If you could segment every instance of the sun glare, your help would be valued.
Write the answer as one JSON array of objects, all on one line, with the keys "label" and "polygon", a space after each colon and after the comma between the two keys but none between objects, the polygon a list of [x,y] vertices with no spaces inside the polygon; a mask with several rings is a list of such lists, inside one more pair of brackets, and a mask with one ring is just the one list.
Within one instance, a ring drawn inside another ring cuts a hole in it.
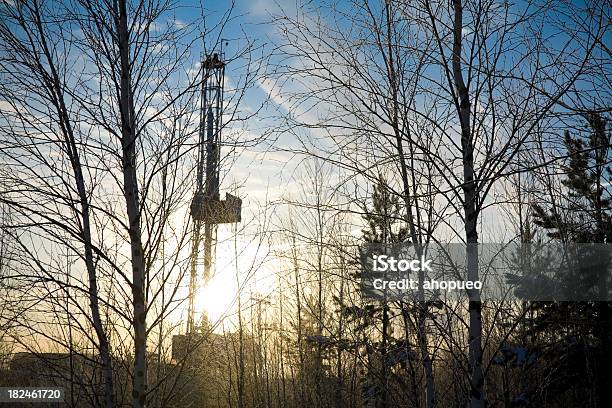
[{"label": "sun glare", "polygon": [[234,278],[231,273],[217,273],[207,284],[199,290],[196,296],[196,311],[199,313],[206,313],[210,322],[214,325],[229,315],[233,314],[235,307],[235,301],[237,294],[237,290]]}]

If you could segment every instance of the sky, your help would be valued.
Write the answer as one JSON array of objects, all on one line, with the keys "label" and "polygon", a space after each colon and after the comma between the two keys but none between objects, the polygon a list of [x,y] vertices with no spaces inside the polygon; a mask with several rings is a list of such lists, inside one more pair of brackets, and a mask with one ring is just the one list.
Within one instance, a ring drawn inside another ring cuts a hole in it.
[{"label": "sky", "polygon": [[[235,193],[243,199],[243,221],[240,226],[220,226],[218,230],[219,241],[216,250],[215,274],[205,287],[200,279],[198,294],[196,298],[196,310],[205,311],[213,325],[226,315],[235,313],[239,286],[245,304],[251,295],[269,294],[275,290],[274,273],[280,266],[270,255],[272,251],[269,242],[261,243],[262,237],[258,230],[261,225],[262,209],[269,203],[278,201],[291,192],[297,193],[300,187],[292,178],[296,170],[295,164],[288,165],[291,155],[269,152],[265,144],[261,146],[250,145],[248,149],[242,149],[231,160],[231,166],[226,162],[222,169],[221,194],[228,192]],[[217,38],[223,38],[226,58],[230,59],[247,44],[247,36],[254,46],[253,55],[257,58],[263,56],[262,50],[267,49],[275,39],[275,30],[270,22],[274,15],[282,11],[290,12],[295,9],[295,3],[290,1],[257,0],[253,1],[236,1],[222,33],[217,28],[210,33],[208,38],[215,42]],[[239,141],[259,137],[268,128],[274,125],[271,111],[282,110],[282,100],[272,97],[276,102],[245,123],[232,123],[224,133],[225,138]],[[239,110],[256,111],[268,97],[275,94],[269,83],[260,80],[248,88]],[[203,1],[206,12],[206,25],[213,26],[227,17],[230,2],[220,1]],[[243,59],[229,62],[226,68],[226,90],[230,94],[244,73]],[[175,14],[178,21],[188,22],[200,8],[198,2],[193,8],[186,2],[181,2]],[[236,241],[235,227],[246,232]],[[222,157],[229,150],[222,147]],[[240,271],[241,276],[237,281],[236,270]],[[241,253],[237,261],[236,252]]]},{"label": "sky", "polygon": [[[271,153],[267,142],[241,151],[239,156],[230,169],[226,169],[225,186],[240,185],[239,195],[245,199],[245,210],[254,215],[264,202],[277,202],[281,199],[299,195],[304,183],[300,166],[301,162],[290,154],[277,151]],[[280,39],[272,20],[280,14],[294,15],[297,9],[295,0],[256,0],[252,1],[237,1],[232,11],[232,17],[224,28],[222,37],[228,39],[227,54],[230,55],[245,44],[245,34],[255,45],[256,49],[266,55]],[[243,136],[251,132],[251,137],[257,137],[257,132],[276,125],[273,119],[288,111],[288,102],[270,80],[260,79],[248,92],[241,104],[254,111],[268,97],[270,103],[257,115],[250,119],[247,126],[241,130]],[[496,237],[508,236],[508,225],[504,221],[507,215],[497,213],[493,207],[483,213],[482,223],[490,228],[483,236]],[[222,1],[204,1],[204,7],[208,12],[206,22],[217,20],[229,9],[227,3]],[[552,25],[543,28],[543,34],[553,47],[563,48],[566,37],[554,35],[555,29]],[[230,83],[237,83],[231,79],[240,76],[241,64],[229,63],[227,71]],[[190,13],[188,6],[177,13],[177,18],[188,20]],[[321,1],[307,2],[307,8],[315,10]],[[286,139],[274,141],[290,148],[292,141]],[[222,262],[223,256],[218,247],[218,259]],[[228,280],[219,276],[218,281],[223,282]],[[322,19],[330,17],[323,12]],[[270,269],[263,273],[271,276]],[[563,25],[563,20],[554,22]],[[465,30],[465,36],[471,35]],[[341,3],[341,7],[348,3]],[[325,109],[321,106],[317,109]]]},{"label": "sky", "polygon": [[[200,287],[199,308],[207,308],[212,320],[218,319],[235,305],[235,293],[242,281],[249,285],[243,292],[257,291],[267,293],[275,290],[274,272],[282,267],[272,253],[278,244],[274,242],[262,242],[262,227],[273,228],[279,226],[265,223],[278,216],[283,206],[276,207],[274,214],[269,212],[269,204],[279,204],[282,200],[302,196],[310,181],[307,177],[308,170],[313,171],[300,158],[279,148],[291,148],[296,141],[288,137],[269,140],[265,138],[267,130],[278,125],[278,118],[289,111],[289,102],[270,80],[259,78],[248,88],[238,107],[230,98],[226,111],[237,108],[242,115],[255,114],[245,122],[230,123],[224,133],[226,141],[236,140],[239,144],[247,140],[254,140],[263,137],[262,143],[249,143],[246,147],[237,149],[236,154],[228,154],[222,170],[223,174],[221,190],[223,196],[226,191],[243,198],[243,222],[237,227],[244,231],[239,240],[231,239],[235,236],[234,227],[220,226],[217,250],[216,275],[206,288]],[[246,58],[233,58],[250,43],[253,49],[249,55],[256,59],[267,57],[281,39],[272,20],[280,14],[294,15],[297,9],[296,0],[237,0],[230,12],[230,1],[200,1],[177,1],[176,9],[165,18],[173,19],[176,25],[186,25],[201,21],[202,5],[205,14],[203,27],[207,30],[204,43],[199,40],[193,43],[192,55],[198,55],[220,38],[224,38],[226,56],[229,60],[226,71],[226,92],[231,96],[244,79]],[[500,236],[506,233],[504,224],[493,210],[484,213],[484,224],[496,226],[494,233]],[[320,1],[307,2],[309,9],[316,9]],[[302,109],[302,115],[316,115],[319,111],[307,112]],[[227,22],[221,31],[218,23],[227,18]],[[191,34],[196,37],[202,27],[198,26]],[[230,147],[224,146],[222,156],[230,152]],[[241,271],[242,277],[236,281],[236,270]],[[241,254],[238,261],[234,255],[235,251]],[[198,72],[198,67],[194,66],[190,73]],[[270,140],[275,142],[275,148],[271,149]],[[330,17],[323,12],[322,19]],[[321,112],[326,108],[319,105]],[[185,41],[194,40],[186,37]]]}]

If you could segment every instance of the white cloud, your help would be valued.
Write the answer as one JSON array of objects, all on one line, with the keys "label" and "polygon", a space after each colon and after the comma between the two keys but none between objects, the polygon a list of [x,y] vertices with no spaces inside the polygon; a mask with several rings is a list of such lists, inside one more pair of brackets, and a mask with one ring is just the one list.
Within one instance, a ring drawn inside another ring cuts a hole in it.
[{"label": "white cloud", "polygon": [[255,16],[266,16],[270,14],[277,14],[283,12],[288,14],[293,12],[297,9],[296,0],[256,0],[251,2],[249,11]]}]

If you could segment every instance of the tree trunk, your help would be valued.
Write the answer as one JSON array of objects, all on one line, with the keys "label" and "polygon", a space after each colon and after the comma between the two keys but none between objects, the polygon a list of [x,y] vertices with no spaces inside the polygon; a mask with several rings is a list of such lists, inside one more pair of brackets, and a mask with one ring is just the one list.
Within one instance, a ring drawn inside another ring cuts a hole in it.
[{"label": "tree trunk", "polygon": [[[386,0],[385,4],[387,31],[388,73],[392,99],[392,106],[391,117],[395,138],[402,183],[403,192],[402,197],[406,207],[410,236],[413,244],[417,246],[417,257],[422,256],[421,233],[417,228],[419,221],[415,221],[408,172],[399,120],[398,82],[392,43],[391,44],[392,33],[393,15],[390,2]],[[433,368],[431,357],[427,348],[426,317],[427,312],[422,285],[419,290],[419,300],[417,334],[421,359],[425,377],[426,399],[426,408],[433,408],[435,404],[435,394]],[[424,282],[424,273],[420,270],[419,277],[419,282]],[[416,212],[417,219],[420,212],[417,205]],[[417,204],[415,197],[415,205]]]},{"label": "tree trunk", "polygon": [[66,149],[73,172],[81,210],[81,217],[82,227],[80,234],[83,241],[85,264],[88,276],[88,297],[92,318],[92,322],[98,341],[98,350],[102,361],[104,390],[104,406],[110,408],[114,406],[113,371],[108,339],[102,323],[99,307],[96,269],[94,261],[90,217],[90,205],[86,190],[81,161],[76,142],[72,125],[64,99],[64,90],[49,48],[39,12],[38,3],[34,2],[33,6],[36,20],[36,28],[40,35],[40,43],[43,49],[45,57],[49,66],[50,74],[49,90],[57,111],[59,124],[65,139]]},{"label": "tree trunk", "polygon": [[[392,105],[391,117],[402,181],[402,196],[407,212],[406,216],[410,232],[410,238],[413,244],[417,246],[417,257],[421,257],[423,250],[421,246],[421,231],[416,229],[419,224],[418,219],[415,221],[409,180],[402,137],[402,129],[400,129],[398,91],[398,83],[393,54],[393,48],[391,43],[392,23],[391,4],[387,1],[385,5],[387,20],[388,75],[391,89]],[[426,318],[427,314],[427,307],[425,301],[425,295],[421,286],[419,292],[419,304],[417,322],[417,334],[423,369],[425,376],[425,385],[426,407],[433,408],[435,404],[435,395],[433,367],[427,346]],[[424,281],[424,272],[419,271],[419,283]],[[419,210],[417,205],[416,212],[417,219]]]},{"label": "tree trunk", "polygon": [[[478,216],[476,186],[474,166],[474,150],[470,122],[470,111],[471,107],[469,93],[464,81],[461,66],[463,15],[463,7],[460,0],[453,0],[454,17],[453,36],[452,69],[454,82],[457,94],[455,99],[458,106],[459,117],[461,129],[461,139],[463,174],[464,212],[464,224],[466,243],[467,279],[473,281],[478,280],[478,244],[477,221]],[[482,320],[480,295],[477,290],[468,290],[469,304],[469,359],[470,381],[470,407],[475,408],[483,408],[485,404],[482,364]]]},{"label": "tree trunk", "polygon": [[134,368],[132,388],[132,399],[133,407],[146,407],[146,340],[147,336],[145,286],[145,268],[140,221],[140,208],[138,184],[136,166],[136,126],[130,79],[130,57],[127,7],[126,0],[119,0],[115,4],[115,15],[117,27],[117,39],[119,47],[121,76],[120,81],[119,98],[121,118],[122,156],[124,192],[128,217],[131,254],[132,276],[132,293],[134,344]]}]

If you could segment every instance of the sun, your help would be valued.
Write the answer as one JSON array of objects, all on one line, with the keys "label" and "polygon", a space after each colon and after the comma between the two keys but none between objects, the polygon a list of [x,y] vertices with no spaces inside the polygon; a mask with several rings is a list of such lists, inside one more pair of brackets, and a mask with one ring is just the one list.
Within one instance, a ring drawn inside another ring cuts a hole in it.
[{"label": "sun", "polygon": [[236,305],[237,289],[235,279],[231,273],[217,273],[211,280],[197,291],[195,302],[197,314],[206,313],[211,324],[215,325],[232,315]]},{"label": "sun", "polygon": [[[238,296],[242,297],[242,308],[253,293],[269,293],[274,287],[270,280],[272,272],[265,267],[263,261],[267,255],[266,251],[259,252],[259,247],[247,241],[220,240],[216,249],[216,256],[213,265],[213,276],[207,283],[201,282],[195,295],[195,307],[196,320],[197,322],[205,312],[209,321],[214,327],[221,323],[230,330],[237,325]],[[198,276],[202,276],[202,271],[199,271]]]}]

